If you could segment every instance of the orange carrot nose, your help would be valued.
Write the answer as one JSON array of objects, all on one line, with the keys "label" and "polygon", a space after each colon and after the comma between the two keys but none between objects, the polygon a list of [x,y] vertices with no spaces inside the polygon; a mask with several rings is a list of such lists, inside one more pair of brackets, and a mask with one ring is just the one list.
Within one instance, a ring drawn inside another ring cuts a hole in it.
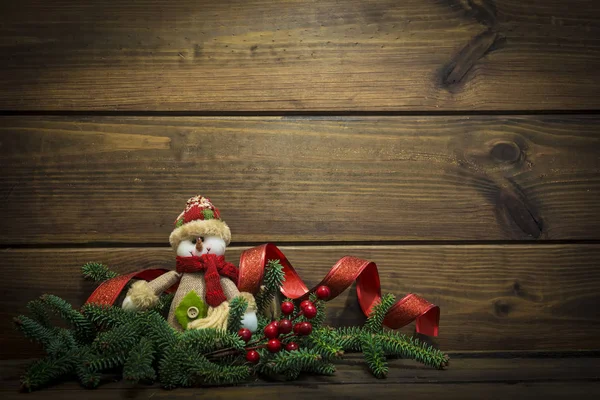
[{"label": "orange carrot nose", "polygon": [[203,247],[203,243],[201,239],[202,238],[198,238],[196,244],[196,250],[199,252],[201,252]]}]

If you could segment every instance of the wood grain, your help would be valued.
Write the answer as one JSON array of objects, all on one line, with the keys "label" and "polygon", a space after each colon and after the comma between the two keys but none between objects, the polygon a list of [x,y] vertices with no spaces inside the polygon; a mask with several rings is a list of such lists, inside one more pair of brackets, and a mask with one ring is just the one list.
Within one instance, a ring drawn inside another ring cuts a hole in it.
[{"label": "wood grain", "polygon": [[599,121],[597,116],[465,117],[433,117],[257,118],[124,117],[0,117],[0,221],[0,241],[3,245],[46,243],[166,243],[174,221],[188,198],[198,193],[211,197],[232,229],[234,243],[289,242],[435,240],[542,240],[599,239],[600,225],[600,152]]},{"label": "wood grain", "polygon": [[[286,390],[284,386],[299,387],[330,386],[335,384],[339,387],[351,384],[361,384],[372,390],[377,390],[380,386],[393,385],[399,390],[414,383],[439,385],[497,383],[509,384],[526,383],[530,385],[535,383],[556,381],[586,385],[587,382],[597,380],[596,371],[600,365],[600,358],[560,358],[547,360],[521,358],[509,359],[452,359],[451,367],[443,371],[434,370],[420,365],[409,360],[390,360],[390,371],[386,380],[377,380],[364,368],[362,356],[354,354],[349,354],[336,363],[337,370],[334,376],[301,376],[294,384],[259,380],[244,386],[250,393],[259,394],[261,389],[269,391],[275,388]],[[9,395],[8,391],[16,391],[19,387],[19,378],[32,360],[5,360],[0,363],[0,390],[4,396]],[[117,390],[130,391],[133,387],[123,382],[106,382],[99,390],[85,391],[86,395],[100,392],[106,395],[117,395]],[[52,397],[69,390],[82,390],[74,382],[54,385],[39,394]],[[140,396],[145,395],[149,397],[152,393],[161,391],[159,385],[148,386],[138,385],[135,391]],[[218,396],[221,388],[205,388],[214,396]],[[181,389],[171,393],[177,393],[182,391],[194,393],[195,389]]]},{"label": "wood grain", "polygon": [[0,110],[109,110],[274,111],[319,110],[435,111],[444,110],[579,110],[600,108],[600,41],[600,6],[594,0],[442,0],[356,0],[340,3],[335,0],[312,1],[300,0],[273,3],[257,0],[212,2],[184,0],[120,2],[63,0],[59,1],[25,0],[0,4]]},{"label": "wood grain", "polygon": [[[412,246],[350,246],[282,247],[283,251],[309,286],[316,285],[338,259],[345,255],[353,255],[375,261],[379,268],[383,292],[393,293],[399,298],[410,292],[418,293],[441,307],[440,337],[432,340],[446,351],[572,350],[599,349],[600,317],[597,305],[600,300],[600,271],[597,267],[600,251],[600,245],[548,245],[538,246],[516,245],[416,245]],[[5,250],[0,253],[0,268],[6,277],[0,285],[0,329],[3,333],[0,342],[0,359],[27,357],[38,353],[36,349],[11,328],[11,318],[25,311],[26,302],[46,293],[57,294],[75,305],[83,304],[96,285],[82,280],[79,267],[87,261],[102,261],[120,273],[154,267],[173,268],[174,256],[170,249],[136,248],[132,249],[57,249]],[[328,304],[328,322],[335,326],[359,325],[364,322],[354,292],[349,290]],[[242,248],[233,248],[228,251],[228,259],[236,263]],[[411,334],[414,328],[410,325],[402,330]]]}]

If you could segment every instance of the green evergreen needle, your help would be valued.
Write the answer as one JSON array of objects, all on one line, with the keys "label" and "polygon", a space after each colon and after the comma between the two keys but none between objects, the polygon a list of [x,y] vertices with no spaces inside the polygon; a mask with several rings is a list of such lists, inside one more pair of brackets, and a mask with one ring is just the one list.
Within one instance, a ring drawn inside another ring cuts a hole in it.
[{"label": "green evergreen needle", "polygon": [[[187,329],[187,324],[193,320],[201,318],[205,318],[207,315],[208,308],[204,301],[198,296],[196,292],[192,290],[184,297],[178,306],[175,311],[175,315],[177,320],[184,329]],[[196,307],[199,313],[197,318],[192,318],[188,317],[188,309],[191,307]]]}]

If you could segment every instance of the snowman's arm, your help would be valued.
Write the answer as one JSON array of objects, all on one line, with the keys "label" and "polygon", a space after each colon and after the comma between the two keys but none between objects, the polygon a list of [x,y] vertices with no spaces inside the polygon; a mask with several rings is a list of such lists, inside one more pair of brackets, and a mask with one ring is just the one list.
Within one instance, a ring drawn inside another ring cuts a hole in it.
[{"label": "snowman's arm", "polygon": [[181,275],[175,271],[170,271],[149,282],[142,280],[136,282],[131,286],[123,303],[123,308],[133,310],[144,310],[152,307],[157,303],[159,295],[173,285],[180,279]]}]

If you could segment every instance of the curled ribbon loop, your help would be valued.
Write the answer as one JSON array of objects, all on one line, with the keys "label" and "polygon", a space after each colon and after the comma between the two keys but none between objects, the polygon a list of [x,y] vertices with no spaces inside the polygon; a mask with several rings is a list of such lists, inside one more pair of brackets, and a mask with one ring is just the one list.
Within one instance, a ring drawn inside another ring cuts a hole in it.
[{"label": "curled ribbon loop", "polygon": [[[240,256],[238,290],[255,293],[259,290],[268,260],[278,259],[283,267],[285,278],[281,291],[284,296],[294,299],[301,299],[306,297],[319,286],[324,285],[328,286],[331,292],[330,299],[335,298],[352,285],[355,280],[357,295],[361,309],[365,315],[369,315],[372,309],[381,299],[381,290],[379,276],[376,264],[372,262],[351,256],[342,257],[315,288],[309,290],[285,256],[274,244],[269,243],[244,251]],[[416,320],[416,328],[417,332],[437,337],[438,333],[440,311],[439,307],[414,294],[408,294],[393,305],[385,316],[384,324],[390,328],[395,329],[402,327]]]}]

